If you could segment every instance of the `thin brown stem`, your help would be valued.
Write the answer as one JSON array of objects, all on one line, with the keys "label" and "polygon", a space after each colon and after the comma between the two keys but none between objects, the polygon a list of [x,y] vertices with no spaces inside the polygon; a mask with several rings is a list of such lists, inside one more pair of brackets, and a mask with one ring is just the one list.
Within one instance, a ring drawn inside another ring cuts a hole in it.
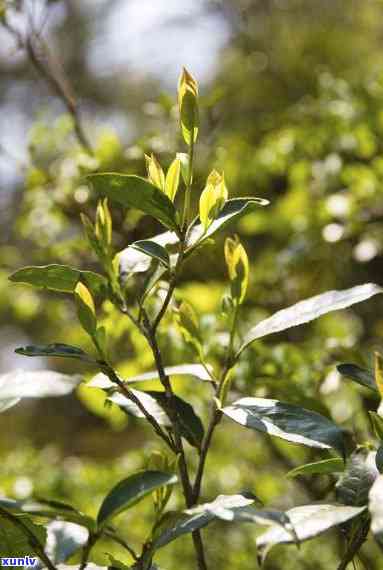
[{"label": "thin brown stem", "polygon": [[19,49],[23,49],[26,53],[33,67],[59,98],[65,106],[73,121],[74,132],[78,141],[85,150],[90,154],[94,154],[93,149],[83,127],[77,102],[67,81],[60,66],[54,60],[47,45],[41,36],[41,30],[34,30],[32,20],[28,22],[30,29],[25,37],[21,32],[10,24],[6,17],[2,20],[2,24],[13,37],[15,40]]},{"label": "thin brown stem", "polygon": [[161,427],[157,421],[150,413],[136,396],[120,379],[115,372],[112,367],[105,362],[100,363],[100,367],[110,380],[119,387],[121,392],[138,407],[144,416],[151,425],[159,437],[168,445],[170,449],[174,450],[174,446],[168,436]]}]

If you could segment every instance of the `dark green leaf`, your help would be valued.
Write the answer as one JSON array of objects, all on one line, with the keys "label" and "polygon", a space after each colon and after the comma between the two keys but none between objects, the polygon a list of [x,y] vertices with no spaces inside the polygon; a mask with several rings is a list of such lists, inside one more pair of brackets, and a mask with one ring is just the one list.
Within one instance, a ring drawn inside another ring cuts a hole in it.
[{"label": "dark green leaf", "polygon": [[375,453],[362,448],[354,452],[348,460],[345,471],[337,483],[336,488],[336,496],[339,503],[350,506],[362,506],[367,504],[369,491],[375,480],[379,474],[375,462]]},{"label": "dark green leaf", "polygon": [[291,478],[303,475],[326,474],[341,472],[344,470],[344,463],[342,459],[336,458],[327,459],[307,464],[295,468],[287,473],[286,477]]},{"label": "dark green leaf", "polygon": [[74,523],[87,529],[93,531],[96,529],[96,521],[90,517],[77,510],[71,506],[61,501],[49,500],[38,498],[38,499],[26,502],[21,504],[20,507],[23,511],[33,516],[40,518],[45,518],[50,520],[54,520]]},{"label": "dark green leaf", "polygon": [[258,430],[294,443],[302,444],[311,447],[324,449],[335,448],[343,457],[344,453],[344,445],[342,431],[332,422],[327,418],[315,412],[293,405],[270,399],[254,398],[244,398],[235,402],[230,406],[223,408],[223,413],[238,423],[248,428]]},{"label": "dark green leaf", "polygon": [[217,518],[216,512],[220,512],[225,509],[232,509],[250,506],[254,501],[242,495],[220,495],[212,502],[188,511],[166,513],[156,531],[153,543],[153,551],[161,548],[184,534],[191,533],[204,527]]},{"label": "dark green leaf", "polygon": [[[192,445],[198,448],[200,447],[204,434],[204,429],[201,420],[195,413],[191,405],[175,395],[173,402],[177,412],[181,435]],[[131,389],[131,392],[138,398],[148,411],[157,421],[161,425],[170,426],[169,411],[167,398],[164,392],[156,391],[147,391],[145,392]],[[116,404],[129,414],[142,418],[143,414],[137,406],[123,394],[117,393],[108,399]]]},{"label": "dark green leaf", "polygon": [[371,517],[371,530],[382,551],[383,549],[383,475],[380,475],[376,480],[370,490],[369,495],[369,509]]},{"label": "dark green leaf", "polygon": [[377,285],[372,283],[368,283],[363,285],[340,291],[330,291],[310,298],[300,302],[286,309],[279,311],[269,318],[262,321],[252,328],[245,337],[244,342],[239,351],[240,353],[255,340],[289,329],[314,320],[327,313],[338,310],[344,309],[350,306],[368,299],[374,295],[382,293],[383,289]]},{"label": "dark green leaf", "polygon": [[164,486],[176,484],[178,478],[173,474],[166,473],[158,471],[140,471],[119,482],[108,494],[101,505],[97,518],[97,522],[100,527],[105,525],[108,520],[136,504],[157,489]]},{"label": "dark green leaf", "polygon": [[14,522],[0,513],[0,557],[14,557],[30,556],[35,554],[34,548],[31,544],[31,535],[44,547],[46,540],[46,531],[43,527],[32,522],[28,516],[24,514],[16,514],[14,515],[21,524]]},{"label": "dark green leaf", "polygon": [[[132,274],[137,273],[146,272],[151,265],[151,259],[148,254],[128,246],[118,254],[119,256],[120,275],[123,280],[127,278]],[[151,238],[148,240],[160,246],[164,249],[168,246],[173,246],[177,247],[179,240],[178,236],[173,231],[167,231]],[[162,274],[165,267],[161,266]]]},{"label": "dark green leaf", "polygon": [[78,375],[68,375],[48,370],[34,371],[15,370],[4,375],[0,376],[0,402],[18,398],[40,398],[44,397],[61,396],[68,394],[74,390],[82,380],[82,377]]},{"label": "dark green leaf", "polygon": [[[300,543],[315,537],[323,533],[331,528],[339,525],[359,515],[366,507],[353,507],[325,504],[315,504],[296,507],[287,511],[286,514],[289,518]],[[263,560],[271,547],[278,544],[292,544],[294,540],[289,532],[279,525],[274,525],[257,539],[257,546]]]},{"label": "dark green leaf", "polygon": [[140,176],[112,173],[100,173],[87,176],[92,184],[97,194],[105,196],[127,207],[135,208],[157,219],[168,228],[172,230],[178,231],[177,216],[175,208],[172,202],[162,191]]},{"label": "dark green leaf", "polygon": [[215,220],[214,220],[206,232],[198,217],[189,228],[187,240],[188,254],[196,246],[200,244],[207,239],[212,237],[215,233],[224,228],[231,223],[240,219],[243,215],[247,214],[260,206],[265,206],[269,204],[268,200],[254,197],[250,197],[246,198],[238,198],[227,200],[224,206]]},{"label": "dark green leaf", "polygon": [[54,357],[73,358],[89,362],[93,362],[95,360],[80,348],[73,346],[60,343],[53,343],[48,345],[35,346],[35,345],[18,348],[14,351],[20,355],[32,357],[36,356],[41,357]]},{"label": "dark green leaf", "polygon": [[170,263],[169,255],[166,249],[154,241],[148,240],[142,240],[133,243],[130,247],[134,248],[140,252],[161,262],[165,267],[169,267]]},{"label": "dark green leaf", "polygon": [[375,380],[373,372],[362,368],[353,364],[345,363],[337,366],[337,369],[340,374],[349,378],[350,378],[359,384],[372,390],[378,393],[378,389]]},{"label": "dark green leaf", "polygon": [[27,284],[59,292],[73,293],[77,284],[81,280],[95,296],[104,294],[107,287],[107,282],[104,277],[96,273],[89,271],[82,271],[63,265],[52,264],[52,265],[43,266],[25,267],[12,274],[9,279],[14,282]]}]

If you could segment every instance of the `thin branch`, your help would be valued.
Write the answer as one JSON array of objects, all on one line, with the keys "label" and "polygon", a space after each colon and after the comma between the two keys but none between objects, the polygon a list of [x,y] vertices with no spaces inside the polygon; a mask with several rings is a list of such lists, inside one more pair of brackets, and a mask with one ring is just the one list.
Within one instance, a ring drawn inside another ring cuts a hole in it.
[{"label": "thin branch", "polygon": [[144,416],[151,425],[159,437],[174,451],[173,445],[167,434],[163,430],[160,425],[154,417],[148,411],[142,403],[128,387],[122,382],[113,369],[110,365],[103,361],[100,365],[101,370],[106,374],[111,381],[119,387],[121,392],[138,407]]},{"label": "thin branch", "polygon": [[89,154],[93,155],[93,148],[85,133],[82,123],[77,103],[66,78],[64,77],[63,72],[53,58],[46,43],[41,36],[41,30],[35,30],[31,18],[26,18],[30,28],[25,38],[20,31],[10,24],[6,17],[0,22],[14,38],[19,49],[23,49],[26,53],[32,65],[38,73],[45,81],[60,99],[73,119],[74,131],[78,141],[81,145]]}]

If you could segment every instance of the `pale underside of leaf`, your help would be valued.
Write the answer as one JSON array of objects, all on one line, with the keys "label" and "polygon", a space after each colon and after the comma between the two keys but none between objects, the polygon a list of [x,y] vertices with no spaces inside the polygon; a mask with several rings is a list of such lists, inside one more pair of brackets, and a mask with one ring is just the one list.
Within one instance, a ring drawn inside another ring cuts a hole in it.
[{"label": "pale underside of leaf", "polygon": [[72,392],[82,380],[82,376],[78,375],[69,375],[50,370],[34,371],[26,371],[19,369],[0,376],[0,402],[14,398],[39,398],[55,396],[63,396]]},{"label": "pale underside of leaf", "polygon": [[[294,528],[299,542],[303,542],[319,535],[336,526],[356,517],[365,510],[365,507],[354,507],[326,504],[315,504],[297,507],[290,509],[286,513]],[[257,539],[257,547],[262,555],[263,560],[272,546],[279,544],[292,544],[294,541],[290,533],[285,529],[279,525],[274,525]]]},{"label": "pale underside of leaf", "polygon": [[221,409],[223,413],[236,422],[248,428],[267,433],[291,442],[321,449],[335,448],[343,457],[344,451],[343,436],[341,430],[327,418],[315,412],[293,405],[270,399],[256,398],[241,398],[230,406]]},{"label": "pale underside of leaf", "polygon": [[255,340],[289,329],[314,320],[327,313],[338,310],[344,309],[350,306],[368,299],[373,296],[383,292],[381,287],[372,283],[369,283],[340,291],[334,290],[315,296],[300,302],[286,309],[279,311],[269,318],[260,322],[248,332],[240,349],[239,353]]},{"label": "pale underside of leaf", "polygon": [[[205,367],[199,364],[185,364],[181,365],[177,365],[164,368],[167,376],[189,376],[205,382],[211,382],[212,379]],[[87,386],[96,388],[107,389],[115,386],[104,373],[98,373],[88,382]],[[121,381],[127,384],[132,383],[137,383],[155,380],[159,379],[158,371],[153,370],[153,371],[148,372],[127,378]]]}]

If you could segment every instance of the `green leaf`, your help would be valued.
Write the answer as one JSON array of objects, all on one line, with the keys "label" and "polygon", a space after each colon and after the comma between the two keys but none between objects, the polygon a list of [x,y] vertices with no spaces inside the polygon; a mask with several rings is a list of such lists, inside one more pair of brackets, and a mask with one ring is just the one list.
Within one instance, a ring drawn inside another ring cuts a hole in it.
[{"label": "green leaf", "polygon": [[249,273],[249,265],[247,253],[237,237],[235,239],[229,238],[226,239],[224,248],[226,264],[228,269],[229,278],[231,283],[231,293],[232,299],[241,304],[245,298],[248,285]]},{"label": "green leaf", "polygon": [[[352,507],[327,504],[316,504],[297,507],[291,509],[286,512],[296,533],[299,543],[313,538],[357,516],[366,509],[363,507]],[[257,547],[263,561],[272,546],[279,544],[288,544],[295,543],[290,533],[279,525],[274,525],[257,539]]]},{"label": "green leaf", "polygon": [[342,375],[348,377],[359,384],[372,390],[376,392],[378,391],[375,381],[373,372],[369,371],[358,366],[353,364],[345,363],[337,366],[338,372]]},{"label": "green leaf", "polygon": [[24,267],[12,274],[9,278],[12,282],[23,283],[59,292],[73,293],[77,284],[80,280],[87,286],[94,296],[106,294],[107,282],[103,276],[90,271],[82,271],[63,265],[51,264],[53,265]]},{"label": "green leaf", "polygon": [[20,355],[32,357],[36,356],[39,357],[58,357],[78,359],[88,362],[94,362],[94,359],[80,348],[62,343],[54,343],[47,345],[31,345],[24,347],[17,348],[14,352]]},{"label": "green leaf", "polygon": [[240,353],[255,340],[265,337],[314,320],[327,313],[343,309],[368,299],[375,295],[383,292],[382,288],[375,284],[369,283],[340,291],[330,291],[310,298],[300,302],[286,309],[279,311],[269,318],[260,322],[249,331],[239,352]]},{"label": "green leaf", "polygon": [[[177,411],[180,428],[181,436],[187,440],[192,446],[199,448],[202,442],[204,434],[204,429],[200,419],[193,410],[192,406],[177,396],[174,396],[173,403]],[[157,421],[161,425],[170,426],[168,401],[164,392],[156,391],[147,391],[145,392],[131,389],[131,392],[138,398],[148,411]],[[116,404],[127,413],[140,418],[144,417],[140,409],[130,400],[124,394],[116,393],[107,399]]]},{"label": "green leaf", "polygon": [[199,326],[198,318],[192,306],[187,302],[183,301],[178,309],[174,313],[177,324],[185,341],[192,346],[197,354],[201,357],[203,352],[202,349],[201,336]]},{"label": "green leaf", "polygon": [[[205,367],[199,364],[185,364],[168,367],[164,369],[166,376],[189,376],[205,382],[210,382],[212,381],[211,377]],[[88,387],[92,387],[104,389],[115,387],[115,385],[104,373],[97,373],[87,384]],[[151,371],[121,380],[126,384],[132,384],[155,380],[159,379],[159,375],[157,370]]]},{"label": "green leaf", "polygon": [[228,522],[241,522],[254,523],[262,526],[273,524],[281,525],[286,531],[292,540],[295,541],[295,532],[291,524],[288,516],[282,512],[263,509],[256,509],[250,505],[255,501],[242,495],[220,495],[213,502],[200,505],[197,507],[181,512],[172,512],[166,513],[156,530],[151,550],[149,555],[185,534],[191,533],[204,527],[216,520],[222,520]]},{"label": "green leaf", "polygon": [[378,471],[376,466],[375,459],[376,454],[361,447],[353,453],[347,462],[346,468],[336,485],[336,493],[337,501],[348,506],[362,506],[367,504],[369,491],[371,487],[378,475]]},{"label": "green leaf", "polygon": [[176,155],[176,159],[180,161],[181,170],[181,174],[185,185],[189,184],[188,183],[189,175],[189,169],[190,159],[189,154],[185,153],[177,153]]},{"label": "green leaf", "polygon": [[369,414],[374,432],[377,438],[383,442],[383,418],[382,418],[375,412],[368,411]]},{"label": "green leaf", "polygon": [[142,253],[146,256],[153,258],[161,262],[165,267],[169,267],[170,263],[169,255],[166,249],[154,241],[148,240],[143,240],[132,243],[131,247]]},{"label": "green leaf", "polygon": [[222,409],[223,413],[236,422],[246,427],[272,435],[291,442],[316,448],[325,449],[334,448],[344,457],[344,444],[342,431],[329,419],[315,412],[293,405],[270,399],[256,398],[243,398]]},{"label": "green leaf", "polygon": [[[35,524],[27,515],[19,514],[14,515],[22,525],[21,526],[0,514],[0,557],[15,557],[32,556],[36,554],[31,542],[31,537],[29,533],[31,533],[37,542],[43,546],[45,545],[47,533],[43,526]],[[27,530],[23,530],[22,526]]]},{"label": "green leaf", "polygon": [[165,188],[165,193],[173,203],[178,190],[181,168],[181,162],[179,158],[175,158],[169,167],[166,177]]},{"label": "green leaf", "polygon": [[188,231],[187,240],[188,253],[190,253],[194,248],[213,236],[217,232],[223,229],[234,221],[238,221],[242,216],[249,213],[260,206],[265,206],[269,204],[269,201],[265,199],[254,197],[248,197],[244,198],[228,199],[217,217],[211,224],[206,232],[203,225],[198,218],[193,222]]},{"label": "green leaf", "polygon": [[96,530],[96,521],[90,517],[86,515],[69,505],[61,501],[38,498],[38,499],[32,501],[28,500],[20,505],[21,510],[33,517],[44,518],[49,520],[69,522],[84,527],[92,532]]},{"label": "green leaf", "polygon": [[179,80],[178,91],[178,100],[181,130],[185,143],[190,145],[196,141],[198,134],[199,121],[198,98],[198,84],[191,74],[184,68]]},{"label": "green leaf", "polygon": [[112,173],[100,173],[87,176],[98,195],[104,195],[126,207],[130,207],[135,208],[159,220],[163,225],[172,230],[178,231],[176,210],[170,199],[158,188],[145,179],[138,176],[132,175]]},{"label": "green leaf", "polygon": [[381,550],[383,550],[383,475],[380,475],[376,480],[370,490],[369,495],[369,510],[371,517],[371,530],[376,540],[379,545]]},{"label": "green leaf", "polygon": [[219,511],[225,509],[232,509],[249,506],[255,501],[239,494],[240,495],[220,495],[212,503],[208,503],[188,511],[166,513],[156,531],[153,542],[153,551],[161,548],[185,534],[191,533],[204,527],[217,518],[214,510]]},{"label": "green leaf", "polygon": [[342,459],[336,458],[331,458],[329,459],[321,460],[316,462],[308,463],[304,465],[299,466],[289,471],[285,476],[289,478],[292,478],[303,475],[326,474],[336,473],[344,471],[344,463]]},{"label": "green leaf", "polygon": [[88,288],[80,281],[79,281],[76,286],[74,293],[78,317],[83,328],[91,337],[95,337],[97,326],[97,321],[94,302],[93,298]]},{"label": "green leaf", "polygon": [[199,202],[199,214],[200,220],[205,232],[214,220],[219,214],[228,198],[228,191],[226,187],[223,175],[220,174],[216,171],[214,169],[208,177],[205,187],[201,194]]},{"label": "green leaf", "polygon": [[73,391],[81,381],[82,377],[78,375],[68,375],[49,370],[33,371],[16,370],[0,376],[0,402],[2,403],[12,399],[23,398],[37,398],[59,396],[67,395]]},{"label": "green leaf", "polygon": [[377,352],[375,352],[374,355],[374,373],[375,383],[378,389],[381,398],[383,398],[383,359],[381,355]]},{"label": "green leaf", "polygon": [[166,473],[158,471],[140,471],[119,482],[108,494],[105,498],[99,510],[97,518],[98,526],[102,527],[112,518],[136,504],[157,489],[164,486],[176,484],[178,478],[173,474]]},{"label": "green leaf", "polygon": [[151,156],[145,155],[145,159],[147,170],[148,178],[151,183],[162,191],[165,192],[165,176],[162,168],[156,157],[152,153]]},{"label": "green leaf", "polygon": [[[126,280],[130,275],[137,273],[146,272],[150,268],[152,259],[146,252],[142,252],[136,249],[133,249],[131,245],[118,253],[119,259],[119,272],[122,280]],[[149,241],[157,244],[163,248],[174,245],[179,243],[179,237],[173,232],[168,231],[153,237]],[[162,266],[161,268],[162,272],[164,271]]]}]

